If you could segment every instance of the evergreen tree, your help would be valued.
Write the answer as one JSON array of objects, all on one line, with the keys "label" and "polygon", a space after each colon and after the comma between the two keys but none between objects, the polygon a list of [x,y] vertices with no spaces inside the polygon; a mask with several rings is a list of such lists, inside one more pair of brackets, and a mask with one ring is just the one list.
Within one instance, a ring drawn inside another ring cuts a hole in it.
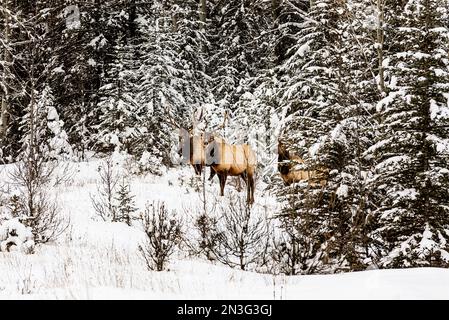
[{"label": "evergreen tree", "polygon": [[109,152],[113,150],[131,153],[135,136],[138,135],[138,113],[137,115],[138,104],[134,97],[136,93],[135,86],[136,81],[133,66],[133,59],[129,56],[133,54],[130,48],[122,45],[117,45],[114,53],[116,57],[108,68],[108,75],[105,80],[106,84],[100,88],[101,99],[98,105],[100,113],[100,121],[98,139],[99,146],[97,150]]},{"label": "evergreen tree", "polygon": [[447,143],[448,139],[448,68],[448,30],[443,17],[444,9],[447,5],[447,1],[436,1],[432,0],[420,1],[411,0],[400,3],[387,1],[386,9],[389,13],[386,19],[387,26],[386,41],[389,47],[386,71],[388,96],[378,103],[378,110],[380,122],[379,134],[375,144],[369,151],[376,161],[375,175],[372,180],[377,208],[373,215],[375,229],[371,234],[372,241],[376,246],[377,263],[383,267],[448,266],[448,261],[448,186],[449,180]]},{"label": "evergreen tree", "polygon": [[[56,160],[71,160],[73,155],[73,150],[71,145],[70,145],[68,136],[64,128],[64,122],[60,118],[58,113],[56,109],[52,104],[52,100],[50,99],[47,105],[44,101],[44,105],[46,105],[47,114],[46,121],[49,133],[48,142],[47,140],[49,151],[49,158]],[[43,96],[48,93],[44,91]],[[49,90],[47,87],[45,90]]]},{"label": "evergreen tree", "polygon": [[99,117],[98,105],[100,96],[99,92],[105,72],[106,55],[109,48],[109,43],[106,38],[109,28],[106,17],[111,1],[104,2],[97,0],[76,3],[66,0],[59,0],[60,5],[53,15],[52,23],[49,28],[52,34],[51,41],[54,63],[54,67],[51,71],[51,84],[55,97],[56,106],[65,106],[56,109],[65,124],[69,140],[79,158],[86,159],[86,151],[93,148],[98,127]]},{"label": "evergreen tree", "polygon": [[216,101],[225,108],[233,112],[236,108],[235,104],[243,93],[243,81],[258,74],[258,71],[266,67],[268,58],[265,54],[269,48],[267,39],[269,30],[271,26],[270,12],[271,8],[265,1],[231,0],[233,1],[215,1],[211,9],[211,20],[208,32],[212,44],[208,72],[213,77],[213,90]]},{"label": "evergreen tree", "polygon": [[272,0],[273,31],[275,35],[274,40],[269,44],[272,46],[275,57],[276,64],[279,65],[293,53],[294,51],[289,50],[297,43],[297,36],[302,27],[302,24],[309,11],[310,5],[314,0],[292,0],[288,1],[278,0]]},{"label": "evergreen tree", "polygon": [[278,94],[283,113],[287,116],[287,123],[280,138],[290,151],[305,160],[304,164],[292,162],[294,170],[314,171],[327,181],[325,186],[319,183],[303,181],[286,188],[282,186],[280,199],[286,202],[281,217],[284,228],[292,240],[299,243],[298,261],[301,272],[332,272],[340,270],[356,270],[365,268],[361,259],[365,254],[366,240],[363,236],[366,195],[365,188],[366,167],[361,157],[363,152],[369,145],[369,122],[370,114],[365,111],[367,107],[358,88],[358,81],[369,81],[351,70],[352,64],[356,65],[358,58],[351,43],[348,27],[351,21],[345,2],[334,0],[315,1],[304,21],[302,29],[296,36],[298,42],[291,50],[291,56],[286,60],[281,69],[282,78]]},{"label": "evergreen tree", "polygon": [[153,163],[152,167],[156,169],[158,164],[171,165],[170,153],[174,128],[168,124],[168,119],[173,119],[186,129],[191,125],[193,111],[208,100],[208,82],[204,72],[205,67],[202,49],[208,45],[198,23],[197,8],[190,1],[184,2],[175,1],[171,2],[156,2],[151,6],[148,14],[139,21],[139,30],[145,36],[139,50],[141,54],[141,64],[139,70],[139,92],[138,99],[140,108],[138,114],[142,115],[140,124],[146,128],[144,133],[140,138],[139,148]]},{"label": "evergreen tree", "polygon": [[137,210],[135,206],[135,202],[134,197],[131,193],[129,184],[126,184],[125,181],[122,181],[117,192],[116,201],[118,202],[117,207],[117,221],[122,221],[126,223],[131,227],[131,222],[133,215]]}]

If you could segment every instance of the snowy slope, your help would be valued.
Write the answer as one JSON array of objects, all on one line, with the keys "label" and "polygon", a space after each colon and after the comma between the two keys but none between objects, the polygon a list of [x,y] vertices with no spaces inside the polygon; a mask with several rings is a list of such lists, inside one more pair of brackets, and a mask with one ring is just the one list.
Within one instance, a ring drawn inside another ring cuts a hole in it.
[{"label": "snowy slope", "polygon": [[[137,246],[143,238],[143,232],[121,223],[108,223],[98,220],[93,211],[89,194],[95,194],[99,162],[72,164],[73,178],[52,190],[59,200],[61,213],[70,217],[71,226],[58,242],[38,247],[34,255],[25,255],[18,253],[0,253],[0,299],[24,298],[29,299],[238,299],[429,299],[449,299],[449,270],[437,269],[377,270],[349,274],[287,277],[266,275],[236,270],[197,259],[188,258],[180,254],[173,258],[169,272],[148,272],[137,251]],[[169,209],[175,209],[181,215],[198,207],[199,195],[179,179],[180,176],[190,177],[194,172],[189,168],[168,171],[163,177],[151,176],[132,178],[131,189],[136,198],[138,207],[143,208],[146,202],[165,200]],[[269,195],[262,196],[259,191],[256,206],[268,206],[271,213],[277,204]],[[3,181],[8,181],[9,167],[2,167],[0,171]],[[216,181],[206,187],[212,193],[218,192]],[[184,219],[192,218],[187,214]]]}]

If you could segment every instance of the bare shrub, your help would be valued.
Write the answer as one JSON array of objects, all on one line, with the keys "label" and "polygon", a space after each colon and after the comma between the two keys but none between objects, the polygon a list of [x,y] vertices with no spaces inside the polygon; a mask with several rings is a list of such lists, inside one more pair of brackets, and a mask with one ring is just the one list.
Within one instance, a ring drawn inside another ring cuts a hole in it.
[{"label": "bare shrub", "polygon": [[[293,212],[291,214],[285,215],[279,217],[279,224],[278,233],[273,239],[271,250],[271,256],[276,266],[277,272],[288,275],[307,274],[311,274],[315,272],[320,259],[324,259],[323,255],[327,250],[323,250],[318,257],[315,253],[320,246],[323,247],[324,243],[320,245],[317,240],[319,240],[310,233],[310,224],[314,222],[306,215],[298,217],[297,213]],[[297,221],[301,218],[300,222]]]},{"label": "bare shrub", "polygon": [[146,235],[146,242],[139,246],[139,250],[146,263],[149,270],[160,271],[164,271],[171,255],[173,254],[175,249],[182,239],[182,223],[176,219],[176,211],[171,216],[163,203],[156,203],[154,202],[146,207],[145,211],[140,216],[143,229]]},{"label": "bare shrub", "polygon": [[273,262],[273,267],[270,273],[277,274],[294,275],[298,273],[297,268],[303,257],[301,254],[301,248],[298,239],[291,233],[286,232],[282,232],[277,236],[273,236],[270,250],[271,254],[271,258]]},{"label": "bare shrub", "polygon": [[95,213],[105,221],[109,221],[114,222],[118,221],[117,209],[115,205],[115,194],[116,190],[119,180],[119,176],[114,167],[113,161],[111,157],[108,157],[101,163],[98,169],[100,178],[100,182],[97,186],[97,195],[90,195],[92,203]]},{"label": "bare shrub", "polygon": [[268,241],[269,237],[267,220],[261,212],[253,212],[254,208],[247,203],[246,199],[237,193],[230,193],[229,200],[225,205],[221,204],[221,217],[218,222],[217,227],[217,246],[214,253],[217,260],[224,264],[234,268],[237,267],[243,270],[247,270],[251,266],[255,268],[260,267],[265,258],[267,251]]},{"label": "bare shrub", "polygon": [[52,185],[52,178],[57,164],[50,162],[46,162],[42,156],[35,152],[34,154],[26,155],[23,160],[18,162],[10,175],[13,184],[17,187],[18,193],[11,198],[10,204],[13,214],[18,216],[20,222],[27,226],[31,227],[36,243],[44,243],[57,238],[64,232],[69,225],[69,219],[59,214],[59,209],[56,201],[50,194],[48,190]]}]

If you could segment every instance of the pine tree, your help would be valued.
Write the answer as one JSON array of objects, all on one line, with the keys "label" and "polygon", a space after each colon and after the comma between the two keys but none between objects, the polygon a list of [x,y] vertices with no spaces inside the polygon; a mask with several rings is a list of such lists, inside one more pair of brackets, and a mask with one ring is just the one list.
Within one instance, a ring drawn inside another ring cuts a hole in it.
[{"label": "pine tree", "polygon": [[[363,151],[369,146],[369,125],[370,113],[366,112],[369,102],[363,102],[366,97],[360,89],[359,82],[367,83],[373,78],[367,79],[357,72],[358,55],[353,45],[348,28],[352,21],[345,2],[336,0],[315,1],[304,21],[303,27],[296,36],[298,42],[290,51],[290,57],[286,59],[280,70],[281,82],[277,93],[282,112],[288,120],[280,138],[290,151],[305,160],[305,164],[297,164],[293,162],[294,170],[314,171],[326,181],[326,185],[311,181],[303,181],[288,187],[280,186],[280,198],[285,204],[280,216],[285,230],[289,235],[294,247],[300,247],[297,256],[300,272],[310,273],[317,272],[332,272],[344,270],[359,270],[365,267],[362,261],[365,254],[366,240],[363,235],[366,196],[365,183],[366,168],[362,158]],[[376,85],[371,81],[370,89]]]},{"label": "pine tree", "polygon": [[138,210],[135,206],[135,202],[134,197],[131,193],[129,184],[128,184],[123,180],[119,187],[119,189],[117,192],[116,201],[118,202],[117,207],[117,215],[116,220],[125,222],[127,225],[131,226],[131,221],[133,218],[133,214]]},{"label": "pine tree", "polygon": [[99,145],[98,150],[109,152],[113,150],[131,153],[133,146],[134,138],[138,133],[138,115],[137,113],[138,105],[134,97],[135,91],[135,73],[133,70],[133,61],[131,56],[130,48],[122,45],[116,45],[114,54],[117,56],[109,67],[106,84],[100,88],[100,93],[102,97],[98,106],[100,110],[98,141]]},{"label": "pine tree", "polygon": [[[46,106],[47,113],[46,122],[49,132],[48,136],[49,158],[55,160],[68,160],[72,159],[73,153],[72,147],[69,142],[69,138],[64,128],[64,122],[60,118],[58,113],[55,107],[48,103]],[[49,101],[51,104],[52,100]]]},{"label": "pine tree", "polygon": [[448,30],[443,17],[444,9],[448,5],[447,1],[436,1],[432,0],[420,1],[410,0],[402,3],[386,2],[386,9],[389,14],[386,18],[388,29],[385,40],[389,47],[386,70],[388,96],[378,103],[378,115],[380,119],[380,132],[375,145],[369,150],[376,161],[376,171],[372,181],[377,207],[373,217],[375,229],[370,235],[376,247],[377,263],[383,267],[448,266],[448,260],[448,190],[449,176],[447,155],[448,123],[447,93],[448,86]]},{"label": "pine tree", "polygon": [[205,65],[202,49],[208,45],[198,22],[197,7],[197,2],[186,1],[188,2],[172,1],[174,2],[157,2],[149,8],[149,13],[139,21],[139,30],[144,35],[144,39],[139,49],[141,56],[141,64],[139,70],[139,92],[138,99],[140,108],[138,114],[142,115],[140,125],[146,128],[144,133],[141,137],[139,146],[141,153],[145,153],[147,158],[153,160],[153,172],[157,173],[161,164],[167,166],[172,165],[170,154],[172,143],[172,136],[175,131],[173,127],[167,124],[167,119],[173,119],[185,128],[191,127],[192,112],[209,99],[207,78],[204,73]]},{"label": "pine tree", "polygon": [[211,20],[208,33],[211,40],[211,51],[208,72],[213,77],[213,91],[216,101],[230,112],[234,111],[239,97],[246,92],[243,90],[244,80],[248,79],[257,75],[259,70],[265,68],[268,61],[266,54],[269,48],[267,34],[271,26],[270,8],[266,1],[233,0],[231,1],[218,1],[214,3],[210,11]]},{"label": "pine tree", "polygon": [[290,50],[297,42],[296,36],[301,29],[305,17],[310,8],[311,0],[293,0],[289,1],[277,0],[272,0],[273,31],[275,35],[274,40],[270,44],[273,48],[276,64],[279,65],[288,58],[294,51]]},{"label": "pine tree", "polygon": [[51,43],[53,55],[54,66],[51,70],[51,84],[55,97],[56,106],[64,106],[56,109],[65,125],[69,140],[77,156],[82,159],[86,159],[86,152],[94,146],[99,116],[98,105],[100,96],[99,91],[105,71],[105,65],[109,48],[109,43],[106,36],[111,28],[107,24],[106,16],[109,11],[111,1],[92,0],[76,4],[67,0],[60,0],[57,9],[52,14],[53,18],[49,28],[51,32]]}]

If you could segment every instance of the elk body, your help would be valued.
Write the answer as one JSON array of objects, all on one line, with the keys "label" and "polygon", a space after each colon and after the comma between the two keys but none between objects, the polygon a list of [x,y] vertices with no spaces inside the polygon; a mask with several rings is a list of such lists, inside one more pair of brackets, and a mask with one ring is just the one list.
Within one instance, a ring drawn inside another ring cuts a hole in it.
[{"label": "elk body", "polygon": [[285,146],[282,142],[278,141],[278,170],[283,180],[285,185],[288,186],[294,183],[301,181],[307,181],[311,186],[315,186],[319,180],[320,186],[326,186],[327,180],[323,178],[323,174],[328,173],[329,169],[322,167],[318,170],[301,170],[294,167],[298,164],[305,164],[305,161],[300,157],[296,155],[291,153]]},{"label": "elk body", "polygon": [[212,170],[219,177],[220,185],[220,195],[223,196],[227,178],[229,176],[239,176],[246,182],[247,190],[247,200],[249,204],[254,203],[256,157],[254,152],[248,144],[236,145],[228,144],[223,138],[212,136],[209,140],[209,142],[206,147],[206,163],[211,166],[211,177],[213,177]]}]

